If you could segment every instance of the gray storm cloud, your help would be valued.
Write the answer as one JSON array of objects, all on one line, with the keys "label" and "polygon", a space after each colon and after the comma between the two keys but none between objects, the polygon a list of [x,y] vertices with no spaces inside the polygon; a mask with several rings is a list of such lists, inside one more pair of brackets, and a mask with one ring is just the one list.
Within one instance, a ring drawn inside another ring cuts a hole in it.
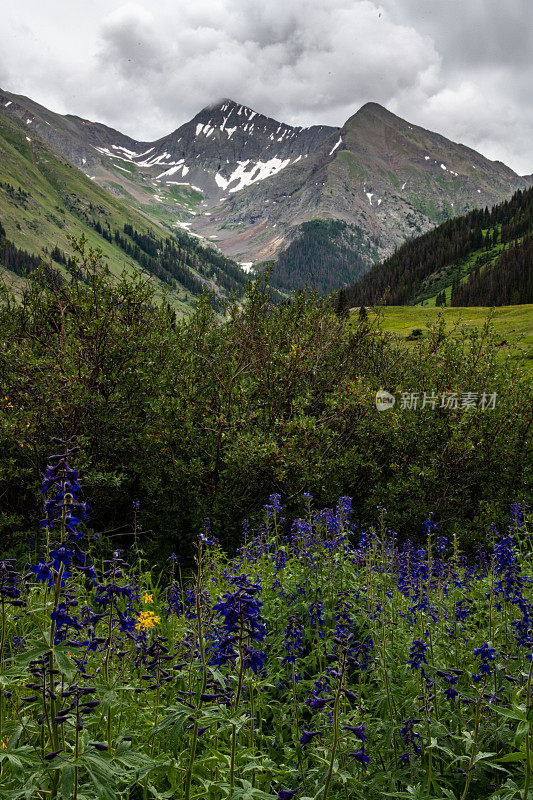
[{"label": "gray storm cloud", "polygon": [[[291,124],[341,124],[369,99],[380,102],[401,116],[480,150],[491,158],[503,160],[522,174],[533,170],[533,116],[530,107],[532,25],[527,1],[517,0],[497,3],[492,0],[381,0],[271,0],[268,4],[251,0],[160,0],[156,3],[94,0],[90,6],[54,0],[43,10],[36,0],[23,0],[25,28],[20,25],[20,2],[5,0],[8,8],[0,38],[4,69],[0,60],[0,78],[7,89],[23,92],[58,110],[98,119],[140,139],[152,139],[171,131],[206,105],[226,95]],[[55,9],[60,24],[53,25],[44,12]]]}]

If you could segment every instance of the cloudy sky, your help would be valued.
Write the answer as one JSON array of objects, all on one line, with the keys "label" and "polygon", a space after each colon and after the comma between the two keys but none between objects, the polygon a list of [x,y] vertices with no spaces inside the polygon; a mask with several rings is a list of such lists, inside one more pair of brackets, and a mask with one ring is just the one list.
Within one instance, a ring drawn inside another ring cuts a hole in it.
[{"label": "cloudy sky", "polygon": [[136,138],[150,141],[175,129],[208,104],[227,96],[285,122],[302,125],[317,123],[341,125],[366,101],[376,101],[408,120],[470,145],[490,158],[502,160],[521,174],[533,172],[533,5],[530,0],[311,0],[44,0],[3,0],[0,34],[0,87],[27,96],[60,113],[73,113],[108,124]]}]

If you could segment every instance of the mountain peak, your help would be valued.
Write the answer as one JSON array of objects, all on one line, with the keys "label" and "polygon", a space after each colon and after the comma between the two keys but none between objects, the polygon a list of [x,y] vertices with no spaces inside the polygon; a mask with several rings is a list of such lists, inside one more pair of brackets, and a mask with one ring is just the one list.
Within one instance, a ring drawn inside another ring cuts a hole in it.
[{"label": "mountain peak", "polygon": [[351,117],[346,122],[344,128],[362,130],[367,131],[389,127],[399,128],[408,127],[409,123],[386,108],[378,103],[374,102],[367,102]]},{"label": "mountain peak", "polygon": [[406,122],[378,103],[374,102],[366,102],[351,118],[351,120],[374,120],[378,119],[381,120],[396,121],[400,120]]},{"label": "mountain peak", "polygon": [[242,122],[249,120],[256,116],[263,116],[249,107],[241,103],[236,102],[230,98],[223,98],[204,107],[192,120],[202,119],[207,115],[213,116],[213,115],[229,117],[230,115],[235,117],[236,119],[240,117]]},{"label": "mountain peak", "polygon": [[373,101],[369,101],[359,108],[359,109],[355,114],[360,115],[371,113],[391,113],[385,107],[378,103]]}]

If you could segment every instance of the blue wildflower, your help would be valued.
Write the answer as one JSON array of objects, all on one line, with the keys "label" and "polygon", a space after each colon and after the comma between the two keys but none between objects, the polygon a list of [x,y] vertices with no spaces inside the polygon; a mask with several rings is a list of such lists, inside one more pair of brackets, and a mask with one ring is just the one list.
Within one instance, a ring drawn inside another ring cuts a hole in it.
[{"label": "blue wildflower", "polygon": [[56,611],[52,612],[50,615],[51,620],[55,621],[56,625],[56,635],[60,632],[63,627],[73,627],[79,630],[80,626],[77,622],[76,617],[72,618],[69,614],[66,604],[62,601],[58,606]]},{"label": "blue wildflower", "polygon": [[291,800],[301,788],[302,787],[297,787],[296,789],[290,790],[280,790],[278,794],[277,800]]},{"label": "blue wildflower", "polygon": [[48,582],[48,585],[51,586],[54,580],[54,576],[50,569],[50,566],[52,562],[48,563],[43,559],[41,559],[38,564],[31,567],[31,571],[36,575],[36,583],[43,583]]},{"label": "blue wildflower", "polygon": [[353,758],[363,765],[369,763],[371,760],[369,756],[365,754],[363,745],[358,751],[348,753],[348,756]]},{"label": "blue wildflower", "polygon": [[59,571],[61,564],[64,566],[64,569],[68,570],[70,563],[70,559],[74,556],[74,552],[69,550],[63,544],[56,550],[50,551],[50,556],[54,559],[53,566],[54,570]]},{"label": "blue wildflower", "polygon": [[474,655],[480,660],[479,673],[472,676],[472,679],[477,682],[481,679],[483,675],[491,675],[492,670],[490,662],[496,658],[496,650],[489,647],[488,643],[485,642],[481,647],[474,649]]},{"label": "blue wildflower", "polygon": [[297,658],[302,655],[304,649],[303,642],[303,626],[301,618],[297,615],[291,615],[288,620],[288,623],[285,629],[285,646],[286,654],[283,658],[283,662],[295,664]]},{"label": "blue wildflower", "polygon": [[304,746],[311,742],[314,738],[314,737],[319,735],[321,731],[308,731],[302,728],[302,735],[300,739],[300,743]]},{"label": "blue wildflower", "polygon": [[19,599],[21,594],[17,586],[19,582],[19,577],[14,568],[14,559],[4,559],[0,561],[0,597],[4,603],[7,603],[12,606],[20,606],[25,605],[23,601]]},{"label": "blue wildflower", "polygon": [[[236,658],[237,652],[235,646],[236,642],[242,641],[245,633],[245,647],[249,647],[249,642],[262,642],[266,635],[266,625],[260,611],[262,604],[257,597],[261,589],[260,585],[252,582],[248,575],[241,575],[231,578],[231,583],[237,587],[235,591],[225,593],[222,599],[213,607],[222,618],[223,633],[213,645],[213,653],[210,663],[219,665],[231,662]],[[249,650],[248,663],[255,671],[263,666],[264,660],[259,652],[255,650]]]},{"label": "blue wildflower", "polygon": [[317,630],[319,637],[323,638],[324,635],[323,630],[324,623],[323,610],[323,602],[319,599],[314,600],[308,605],[309,620],[312,628]]},{"label": "blue wildflower", "polygon": [[427,663],[426,652],[429,646],[423,640],[417,639],[411,644],[409,655],[409,663],[412,670],[419,670],[421,663]]},{"label": "blue wildflower", "polygon": [[352,733],[363,742],[366,740],[366,725],[360,725],[358,726],[343,726],[342,729],[348,731]]}]

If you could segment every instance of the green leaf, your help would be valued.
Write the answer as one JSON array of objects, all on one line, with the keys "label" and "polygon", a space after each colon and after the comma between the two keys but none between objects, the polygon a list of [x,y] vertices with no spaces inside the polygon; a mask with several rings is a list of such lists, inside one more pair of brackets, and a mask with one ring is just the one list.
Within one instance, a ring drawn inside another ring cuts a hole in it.
[{"label": "green leaf", "polygon": [[17,656],[14,662],[19,665],[28,665],[29,662],[50,651],[50,647],[44,643],[29,651]]},{"label": "green leaf", "polygon": [[71,800],[74,794],[75,772],[75,768],[73,764],[66,764],[61,770],[60,789],[61,797],[65,800]]},{"label": "green leaf", "polygon": [[97,791],[98,797],[107,800],[117,800],[116,795],[112,788],[114,786],[116,771],[113,770],[108,762],[99,754],[86,753],[79,760],[85,767],[92,783]]},{"label": "green leaf", "polygon": [[151,736],[154,736],[167,728],[171,726],[180,733],[185,723],[191,717],[191,711],[184,706],[173,706],[168,709],[173,712],[162,720],[158,725],[153,728]]},{"label": "green leaf", "polygon": [[504,717],[512,719],[521,721],[525,721],[526,717],[525,710],[523,711],[500,708],[495,706],[494,709],[497,713]]},{"label": "green leaf", "polygon": [[485,760],[497,754],[493,752],[480,752],[478,753],[477,753],[474,759],[474,763],[476,763],[482,760]]},{"label": "green leaf", "polygon": [[67,653],[63,650],[56,648],[54,651],[55,662],[60,672],[66,677],[68,681],[72,681],[77,671],[77,668]]},{"label": "green leaf", "polygon": [[505,763],[525,762],[525,752],[519,751],[515,751],[517,752],[510,753],[498,759],[498,762]]}]

